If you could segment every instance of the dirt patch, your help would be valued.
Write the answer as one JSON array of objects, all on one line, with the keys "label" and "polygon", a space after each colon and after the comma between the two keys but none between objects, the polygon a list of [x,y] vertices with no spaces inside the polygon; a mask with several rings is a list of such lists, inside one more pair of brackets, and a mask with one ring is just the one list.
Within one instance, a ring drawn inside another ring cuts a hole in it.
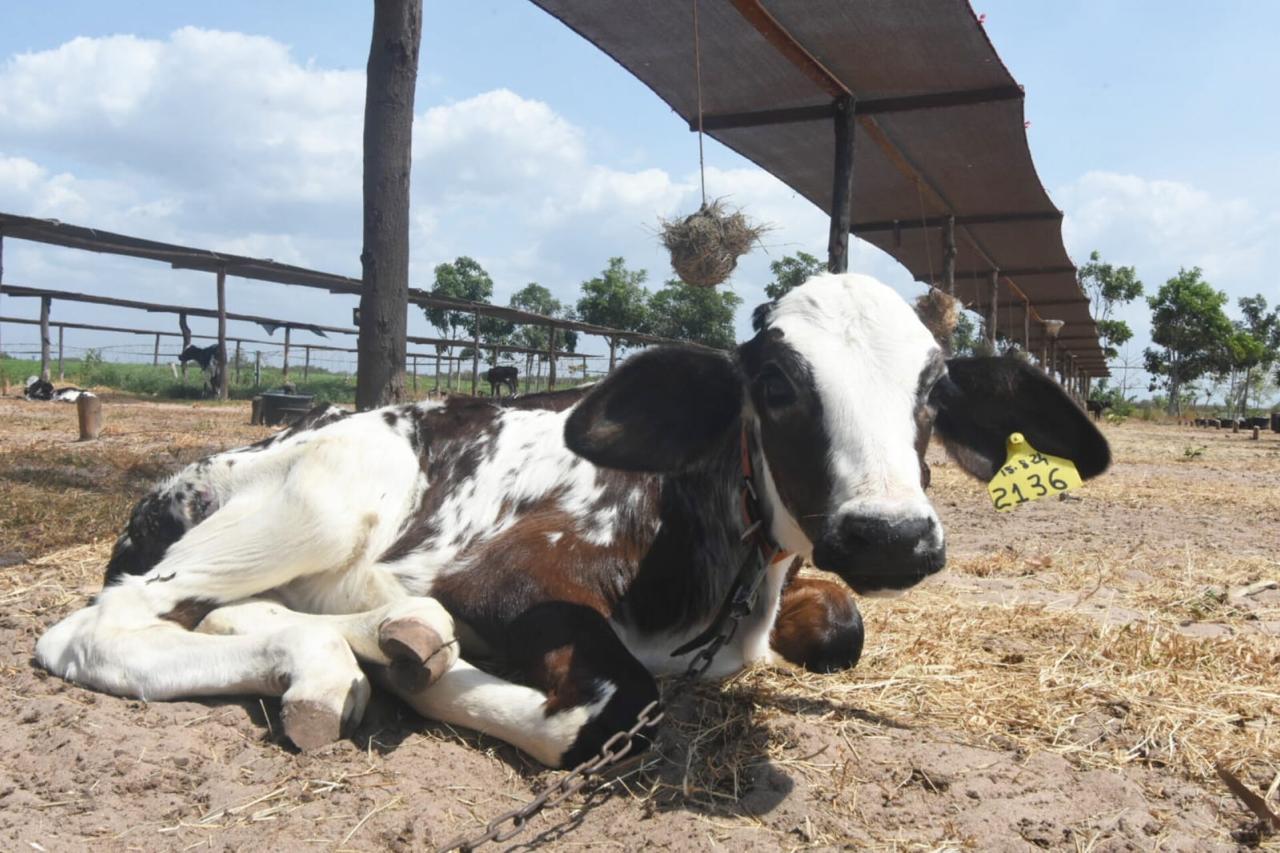
[{"label": "dirt patch", "polygon": [[[1255,845],[1279,849],[1212,774],[1219,761],[1279,808],[1280,766],[1280,641],[1267,626],[1280,622],[1280,593],[1266,583],[1278,577],[1280,490],[1263,488],[1280,474],[1280,439],[1133,424],[1109,428],[1117,467],[1071,501],[1035,503],[1007,516],[990,511],[982,489],[949,465],[935,467],[935,499],[948,527],[951,570],[899,600],[863,602],[869,637],[864,660],[851,674],[818,677],[787,668],[754,670],[678,702],[658,752],[613,784],[586,813],[579,797],[533,826],[551,846],[599,849],[1232,850]],[[153,478],[213,448],[242,444],[266,433],[247,424],[247,408],[110,401],[105,440],[87,446],[74,443],[74,410],[0,399],[0,672],[6,687],[0,702],[0,845],[7,849],[426,849],[514,807],[557,777],[492,740],[421,720],[393,701],[376,701],[354,738],[303,756],[282,743],[276,704],[256,701],[148,703],[96,694],[45,676],[29,660],[38,633],[97,591],[107,553],[133,499]],[[10,499],[31,513],[16,522]],[[568,833],[548,828],[578,816]]]}]

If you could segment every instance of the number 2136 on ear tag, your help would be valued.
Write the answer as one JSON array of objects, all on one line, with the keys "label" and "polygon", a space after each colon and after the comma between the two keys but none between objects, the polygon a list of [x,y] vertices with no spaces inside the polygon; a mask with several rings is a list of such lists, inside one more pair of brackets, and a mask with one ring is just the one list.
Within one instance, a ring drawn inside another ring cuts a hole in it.
[{"label": "number 2136 on ear tag", "polygon": [[1007,440],[1007,459],[989,483],[988,490],[997,511],[1008,511],[1024,503],[1080,487],[1082,480],[1074,463],[1067,459],[1040,453],[1028,443],[1021,433],[1012,433]]}]

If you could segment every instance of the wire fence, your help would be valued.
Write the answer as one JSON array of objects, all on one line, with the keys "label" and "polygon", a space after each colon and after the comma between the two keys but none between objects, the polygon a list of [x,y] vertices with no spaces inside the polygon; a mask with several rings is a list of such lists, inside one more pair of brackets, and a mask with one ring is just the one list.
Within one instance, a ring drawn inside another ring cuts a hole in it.
[{"label": "wire fence", "polygon": [[[51,381],[169,397],[197,397],[207,394],[207,375],[192,361],[184,369],[177,360],[182,348],[178,338],[160,338],[158,343],[133,342],[89,347],[53,343],[50,349]],[[241,398],[290,383],[300,393],[310,393],[327,402],[351,402],[355,396],[357,353],[321,345],[291,344],[286,355],[284,346],[227,340],[228,384],[231,396]],[[436,392],[471,393],[474,384],[477,394],[488,395],[492,390],[484,375],[491,364],[483,347],[476,375],[471,355],[411,351],[406,360],[405,390],[417,398]],[[15,386],[40,373],[41,346],[39,338],[19,335],[16,341],[6,334],[0,358],[0,377]],[[597,380],[607,373],[607,359],[590,355],[569,355],[556,358],[556,385],[562,387]],[[495,364],[518,369],[517,390],[523,394],[548,388],[550,364],[545,356],[528,357],[500,358]]]}]

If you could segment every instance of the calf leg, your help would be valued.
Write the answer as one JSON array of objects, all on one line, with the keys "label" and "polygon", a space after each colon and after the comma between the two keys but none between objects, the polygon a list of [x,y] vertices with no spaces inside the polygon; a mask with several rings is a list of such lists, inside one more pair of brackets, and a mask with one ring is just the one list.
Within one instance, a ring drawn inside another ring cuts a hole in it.
[{"label": "calf leg", "polygon": [[[508,659],[520,684],[510,682],[460,661],[427,689],[406,690],[392,683],[389,687],[425,717],[474,729],[509,742],[548,766],[572,768],[595,755],[607,739],[633,725],[640,710],[659,697],[657,687],[649,672],[629,653],[602,615],[586,607],[563,603],[551,603],[534,606],[508,626]],[[652,736],[652,731],[642,731],[640,741]]]},{"label": "calf leg", "polygon": [[783,591],[779,612],[771,639],[771,647],[784,658],[811,671],[830,672],[853,668],[860,657],[864,640],[863,624],[852,595],[842,584],[831,580],[796,576]]}]

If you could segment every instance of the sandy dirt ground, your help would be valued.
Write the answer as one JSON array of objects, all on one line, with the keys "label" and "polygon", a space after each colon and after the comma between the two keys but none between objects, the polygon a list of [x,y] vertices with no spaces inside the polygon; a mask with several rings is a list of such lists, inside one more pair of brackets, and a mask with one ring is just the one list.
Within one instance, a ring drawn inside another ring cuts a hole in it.
[{"label": "sandy dirt ground", "polygon": [[[658,750],[588,801],[578,796],[536,820],[522,841],[539,840],[552,850],[1232,850],[1280,845],[1218,779],[1218,763],[1280,811],[1280,473],[1280,439],[1130,422],[1105,427],[1118,459],[1112,471],[1068,501],[1042,501],[1001,516],[991,510],[982,485],[966,480],[934,447],[934,498],[949,531],[950,569],[900,599],[863,601],[869,637],[863,660],[851,673],[819,677],[787,668],[753,670],[678,701]],[[133,502],[156,477],[214,450],[256,439],[268,431],[247,425],[247,407],[136,402],[107,398],[107,431],[98,443],[75,443],[75,407],[0,398],[0,848],[7,850],[426,850],[519,804],[557,778],[498,742],[422,720],[389,698],[376,701],[355,737],[304,755],[282,742],[276,703],[256,700],[151,703],[102,695],[53,679],[32,665],[38,634],[96,592],[110,544]]]}]

